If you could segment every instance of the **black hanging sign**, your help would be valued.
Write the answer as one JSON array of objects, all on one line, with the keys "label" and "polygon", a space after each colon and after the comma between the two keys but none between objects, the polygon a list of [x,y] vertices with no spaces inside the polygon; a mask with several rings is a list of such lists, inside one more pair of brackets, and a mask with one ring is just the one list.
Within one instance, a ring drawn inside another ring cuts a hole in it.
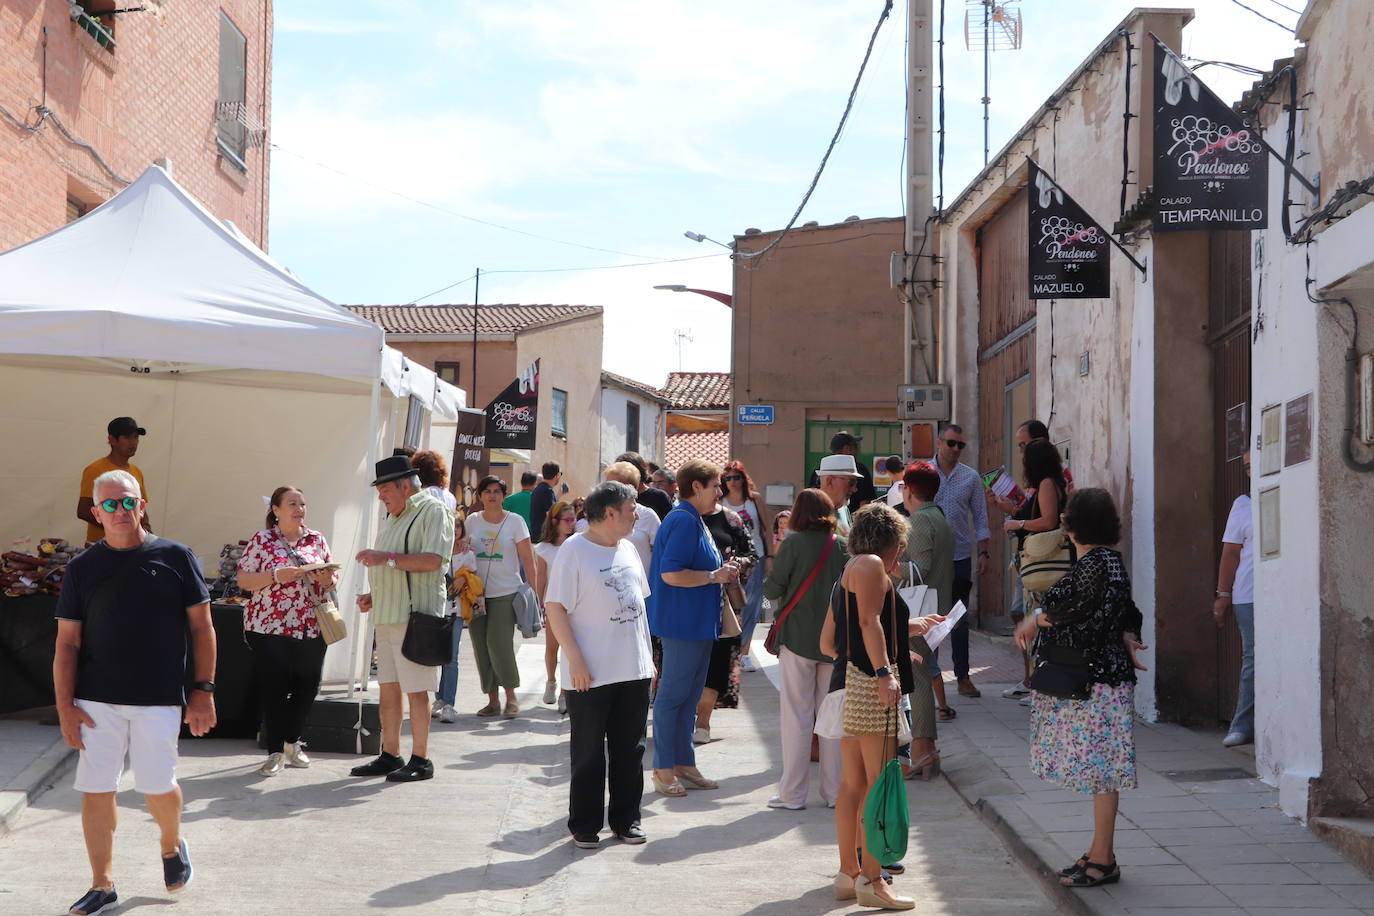
[{"label": "black hanging sign", "polygon": [[1181,59],[1155,37],[1153,142],[1154,150],[1153,187],[1157,203],[1153,226],[1156,231],[1224,229],[1250,230],[1267,228],[1268,180],[1268,150],[1257,134],[1210,90]]},{"label": "black hanging sign", "polygon": [[1110,236],[1033,160],[1029,160],[1028,208],[1029,222],[1029,267],[1030,299],[1070,299],[1109,298],[1111,294],[1110,271]]},{"label": "black hanging sign", "polygon": [[520,449],[532,449],[536,446],[539,362],[537,358],[486,407],[486,447],[491,448]]}]

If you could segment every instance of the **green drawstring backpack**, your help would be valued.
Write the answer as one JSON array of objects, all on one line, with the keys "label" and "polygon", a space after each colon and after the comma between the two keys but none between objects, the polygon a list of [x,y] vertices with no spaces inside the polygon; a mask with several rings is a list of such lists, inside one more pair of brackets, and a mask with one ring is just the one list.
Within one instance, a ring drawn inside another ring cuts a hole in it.
[{"label": "green drawstring backpack", "polygon": [[900,762],[895,757],[886,762],[867,796],[863,810],[864,848],[867,854],[881,863],[899,862],[908,850],[909,812],[904,780]]}]

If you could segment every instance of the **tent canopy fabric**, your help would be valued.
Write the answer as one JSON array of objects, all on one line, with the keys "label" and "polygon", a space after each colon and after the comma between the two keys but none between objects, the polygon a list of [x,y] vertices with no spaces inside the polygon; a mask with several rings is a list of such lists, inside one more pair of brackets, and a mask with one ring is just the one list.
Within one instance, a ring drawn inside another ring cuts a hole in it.
[{"label": "tent canopy fabric", "polygon": [[213,367],[299,373],[365,380],[380,379],[396,396],[416,396],[439,415],[455,416],[464,393],[385,347],[382,329],[310,290],[231,225],[219,221],[158,166],[150,166],[136,182],[82,218],[0,256],[0,353],[117,360],[180,370]]}]

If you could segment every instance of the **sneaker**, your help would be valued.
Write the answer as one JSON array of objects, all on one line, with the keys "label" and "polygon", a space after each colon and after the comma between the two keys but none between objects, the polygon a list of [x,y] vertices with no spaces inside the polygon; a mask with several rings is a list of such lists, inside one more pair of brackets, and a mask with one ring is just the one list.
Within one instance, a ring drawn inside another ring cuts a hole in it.
[{"label": "sneaker", "polygon": [[560,715],[566,715],[568,710],[567,707],[567,699],[566,692],[560,692],[557,699],[557,709]]},{"label": "sneaker", "polygon": [[752,660],[751,656],[747,654],[743,654],[741,658],[741,670],[746,673],[751,673],[757,671],[757,669]]},{"label": "sneaker", "polygon": [[272,777],[277,775],[283,770],[285,763],[283,753],[277,752],[268,755],[267,760],[258,768],[258,774],[263,777]]},{"label": "sneaker", "polygon": [[390,782],[411,782],[432,779],[434,775],[434,767],[431,760],[412,754],[408,762],[403,766],[385,775],[385,779]]},{"label": "sneaker", "polygon": [[1024,696],[1018,701],[1020,706],[1028,707],[1032,706],[1031,697],[1028,695]]},{"label": "sneaker", "polygon": [[179,891],[192,881],[193,871],[186,841],[181,839],[177,852],[163,857],[162,861],[165,887],[170,892]]},{"label": "sneaker", "polygon": [[624,831],[616,831],[614,835],[622,842],[629,845],[638,845],[646,842],[647,836],[639,825],[635,824]]},{"label": "sneaker", "polygon": [[797,804],[785,802],[780,796],[773,796],[767,802],[767,807],[774,809],[797,810],[805,810],[805,804]]},{"label": "sneaker", "polygon": [[453,705],[449,704],[445,704],[442,709],[439,715],[439,720],[443,723],[451,723],[456,722],[458,715]]},{"label": "sneaker", "polygon": [[693,733],[692,738],[693,745],[701,745],[708,744],[711,740],[709,728],[696,728]]},{"label": "sneaker", "polygon": [[542,698],[542,703],[546,705],[553,705],[556,701],[558,689],[557,682],[552,680],[546,682]]},{"label": "sneaker", "polygon": [[292,743],[284,743],[283,750],[286,765],[295,768],[308,768],[312,763],[305,751],[306,744],[302,739]]},{"label": "sneaker", "polygon": [[350,775],[357,777],[384,776],[405,766],[405,762],[398,756],[383,751],[379,756],[369,763],[355,767],[350,770]]},{"label": "sneaker", "polygon": [[1014,699],[1028,695],[1030,691],[1028,686],[1023,683],[1003,690],[1001,694],[1003,698]]},{"label": "sneaker", "polygon": [[114,909],[117,905],[118,897],[112,886],[109,890],[93,888],[69,908],[69,913],[73,916],[92,916],[103,911]]},{"label": "sneaker", "polygon": [[596,834],[574,834],[572,838],[576,847],[582,849],[596,849],[599,845],[599,836]]},{"label": "sneaker", "polygon": [[431,709],[431,718],[435,718],[439,717],[445,704],[444,704],[442,700],[436,698],[432,704]]},{"label": "sneaker", "polygon": [[1232,731],[1226,735],[1222,743],[1224,747],[1234,747],[1253,743],[1253,737],[1242,732]]}]

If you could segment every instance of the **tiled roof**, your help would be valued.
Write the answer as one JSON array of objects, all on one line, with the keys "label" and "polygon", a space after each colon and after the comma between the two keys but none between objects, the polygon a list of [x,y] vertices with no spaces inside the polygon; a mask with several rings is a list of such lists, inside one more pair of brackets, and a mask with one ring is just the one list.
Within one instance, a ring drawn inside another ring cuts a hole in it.
[{"label": "tiled roof", "polygon": [[[381,326],[387,334],[471,334],[473,330],[473,305],[346,305],[347,309]],[[478,333],[509,334],[573,318],[598,315],[603,311],[600,306],[576,305],[534,305],[495,304],[479,306]]]},{"label": "tiled roof", "polygon": [[664,440],[664,464],[675,471],[687,460],[697,458],[707,460],[721,466],[729,459],[729,431],[723,430],[706,432],[690,432],[676,433],[666,436]]},{"label": "tiled roof", "polygon": [[618,386],[629,390],[661,403],[669,403],[664,393],[649,385],[608,371],[602,370],[602,381],[608,381]]},{"label": "tiled roof", "polygon": [[710,409],[729,410],[732,393],[732,375],[728,372],[670,372],[661,393],[670,400],[673,409]]}]

